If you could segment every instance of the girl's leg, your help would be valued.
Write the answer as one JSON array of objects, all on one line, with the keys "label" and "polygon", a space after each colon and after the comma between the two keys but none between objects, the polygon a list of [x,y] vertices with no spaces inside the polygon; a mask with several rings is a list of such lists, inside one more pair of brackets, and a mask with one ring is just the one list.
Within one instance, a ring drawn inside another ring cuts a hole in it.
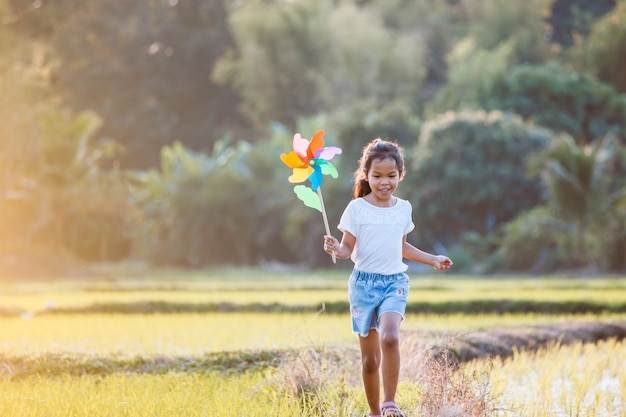
[{"label": "girl's leg", "polygon": [[399,337],[399,330],[402,318],[399,314],[392,312],[382,314],[379,319],[380,331],[380,342],[382,350],[382,375],[384,395],[384,402],[394,401],[399,378],[400,364]]},{"label": "girl's leg", "polygon": [[370,410],[370,415],[377,415],[381,414],[380,405],[380,373],[379,373],[381,353],[380,348],[380,339],[377,331],[371,328],[367,337],[358,336],[361,351],[362,373],[362,378],[365,392]]}]

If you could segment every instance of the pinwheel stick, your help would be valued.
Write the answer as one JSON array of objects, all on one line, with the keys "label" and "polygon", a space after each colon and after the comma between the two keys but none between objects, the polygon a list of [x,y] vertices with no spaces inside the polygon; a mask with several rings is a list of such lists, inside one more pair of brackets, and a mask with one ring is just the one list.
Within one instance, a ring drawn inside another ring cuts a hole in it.
[{"label": "pinwheel stick", "polygon": [[[325,227],[326,234],[331,235],[329,225],[325,208],[321,190],[321,186],[317,188],[317,193],[319,197],[321,206],[323,219]],[[333,264],[334,263],[336,263],[336,256],[334,250],[331,255],[332,255]]]}]

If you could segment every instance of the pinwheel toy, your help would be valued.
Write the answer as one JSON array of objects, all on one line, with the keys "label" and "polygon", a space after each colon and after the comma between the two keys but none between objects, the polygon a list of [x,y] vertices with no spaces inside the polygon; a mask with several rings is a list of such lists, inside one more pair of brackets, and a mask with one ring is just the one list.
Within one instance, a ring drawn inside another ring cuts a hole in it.
[{"label": "pinwheel toy", "polygon": [[[320,130],[313,135],[310,141],[304,138],[298,133],[295,134],[293,140],[293,149],[289,154],[282,153],[279,158],[289,167],[293,169],[293,173],[288,179],[290,183],[302,183],[306,181],[310,181],[311,187],[302,184],[294,186],[294,191],[298,198],[308,207],[313,208],[321,212],[322,214],[327,235],[331,235],[329,227],[321,190],[321,184],[323,180],[323,175],[329,175],[334,178],[339,177],[336,168],[329,162],[335,155],[343,153],[341,149],[337,147],[324,147],[323,130]],[[337,262],[334,252],[332,255],[333,262]]]}]

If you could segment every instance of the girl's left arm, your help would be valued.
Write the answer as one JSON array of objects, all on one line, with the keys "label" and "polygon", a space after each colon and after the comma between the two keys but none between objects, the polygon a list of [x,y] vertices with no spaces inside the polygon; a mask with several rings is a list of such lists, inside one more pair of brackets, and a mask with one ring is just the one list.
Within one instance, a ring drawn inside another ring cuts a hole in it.
[{"label": "girl's left arm", "polygon": [[441,255],[434,255],[423,251],[417,248],[406,241],[406,235],[403,235],[403,241],[402,252],[403,258],[432,266],[436,270],[443,270],[447,269],[452,265],[452,261],[448,257]]}]

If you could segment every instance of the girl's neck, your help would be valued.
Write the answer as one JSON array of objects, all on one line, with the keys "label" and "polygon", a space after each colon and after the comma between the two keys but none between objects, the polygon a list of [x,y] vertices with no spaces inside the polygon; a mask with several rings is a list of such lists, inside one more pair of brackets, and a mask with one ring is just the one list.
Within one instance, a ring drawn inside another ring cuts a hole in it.
[{"label": "girl's neck", "polygon": [[376,199],[372,192],[363,197],[363,199],[370,204],[377,207],[385,208],[394,207],[397,202],[397,198],[394,196],[392,196],[388,199],[382,200]]}]

